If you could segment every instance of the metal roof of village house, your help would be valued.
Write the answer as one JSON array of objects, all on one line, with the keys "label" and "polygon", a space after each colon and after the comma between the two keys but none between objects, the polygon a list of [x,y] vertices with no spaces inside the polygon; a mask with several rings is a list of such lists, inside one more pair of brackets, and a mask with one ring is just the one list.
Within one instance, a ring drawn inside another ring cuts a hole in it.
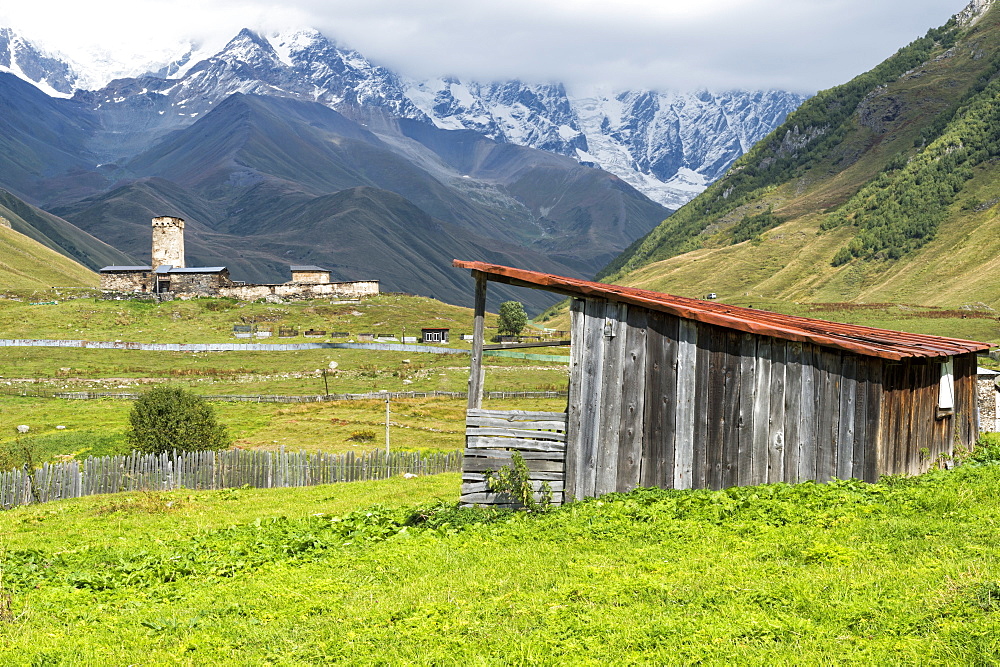
[{"label": "metal roof of village house", "polygon": [[989,350],[988,344],[975,341],[894,331],[781,314],[766,311],[683,297],[634,288],[587,281],[481,262],[453,260],[453,266],[481,272],[493,281],[550,291],[570,296],[602,298],[637,306],[691,320],[735,330],[838,349],[862,355],[895,360],[918,357],[942,357]]}]

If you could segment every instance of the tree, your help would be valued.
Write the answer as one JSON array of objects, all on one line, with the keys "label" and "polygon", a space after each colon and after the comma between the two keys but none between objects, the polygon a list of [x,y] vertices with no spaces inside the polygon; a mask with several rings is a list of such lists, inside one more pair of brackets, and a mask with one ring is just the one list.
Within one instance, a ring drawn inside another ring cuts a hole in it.
[{"label": "tree", "polygon": [[527,324],[527,316],[521,303],[516,301],[508,301],[500,304],[499,311],[499,316],[498,333],[502,335],[518,336]]},{"label": "tree", "polygon": [[225,426],[217,422],[213,408],[200,397],[186,390],[164,386],[159,386],[142,395],[135,403],[129,417],[131,428],[126,434],[127,442],[132,449],[146,453],[160,453],[174,451],[194,451],[224,449],[230,447],[231,441]]}]

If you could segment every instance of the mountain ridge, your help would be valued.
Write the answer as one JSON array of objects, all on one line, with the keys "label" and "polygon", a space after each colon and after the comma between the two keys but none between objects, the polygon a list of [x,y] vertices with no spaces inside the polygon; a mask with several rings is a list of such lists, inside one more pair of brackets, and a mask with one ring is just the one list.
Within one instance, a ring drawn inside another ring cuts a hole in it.
[{"label": "mountain ridge", "polygon": [[1000,10],[992,3],[974,3],[969,9],[905,47],[877,67],[804,103],[785,123],[736,162],[724,177],[630,248],[601,272],[602,279],[694,296],[716,291],[721,298],[790,301],[878,301],[954,307],[977,303],[1000,309],[1000,275],[997,270],[1000,181],[1000,78],[1000,59],[989,56],[1000,50]]},{"label": "mountain ridge", "polygon": [[315,30],[290,30],[264,36],[244,28],[215,55],[193,62],[196,56],[190,47],[184,57],[192,59],[164,66],[156,74],[113,80],[97,90],[77,90],[73,99],[127,119],[135,108],[154,108],[161,116],[150,128],[151,137],[183,126],[229,94],[240,93],[286,96],[323,103],[362,123],[372,108],[446,129],[471,129],[502,143],[512,143],[557,153],[611,171],[662,205],[676,209],[720,175],[746,148],[769,131],[806,98],[802,95],[783,91],[730,91],[726,93],[633,91],[583,91],[575,95],[560,84],[531,84],[516,80],[486,83],[448,78],[419,81],[408,79],[374,63],[355,50],[343,47]]}]

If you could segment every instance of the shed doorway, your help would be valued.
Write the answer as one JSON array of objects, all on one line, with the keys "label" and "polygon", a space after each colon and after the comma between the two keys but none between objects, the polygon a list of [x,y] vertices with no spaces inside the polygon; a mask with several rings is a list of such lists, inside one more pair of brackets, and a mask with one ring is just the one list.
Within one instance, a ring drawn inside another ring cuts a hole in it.
[{"label": "shed doorway", "polygon": [[[515,504],[508,495],[494,493],[488,488],[486,473],[512,464],[514,452],[518,452],[525,461],[536,500],[541,500],[543,487],[547,485],[552,494],[551,499],[554,504],[562,504],[564,498],[567,431],[567,412],[539,410],[492,410],[483,408],[485,370],[484,366],[486,294],[487,275],[473,270],[476,283],[475,314],[466,417],[466,440],[463,463],[463,478],[461,501],[465,505],[484,504],[496,506],[511,506]],[[539,347],[538,343],[503,345],[504,350],[525,347]],[[565,340],[552,345],[566,345]]]}]

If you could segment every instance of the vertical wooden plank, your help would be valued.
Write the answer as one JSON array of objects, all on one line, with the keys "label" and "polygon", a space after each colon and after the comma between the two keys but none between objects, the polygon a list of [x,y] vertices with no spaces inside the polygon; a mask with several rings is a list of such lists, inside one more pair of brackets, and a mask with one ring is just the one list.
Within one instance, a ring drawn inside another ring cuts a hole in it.
[{"label": "vertical wooden plank", "polygon": [[906,409],[909,404],[907,387],[912,380],[912,367],[905,359],[901,364],[898,374],[893,395],[893,407],[895,430],[895,440],[894,445],[890,452],[891,469],[894,474],[906,474],[906,450],[909,444],[910,412]]},{"label": "vertical wooden plank", "polygon": [[709,468],[708,457],[709,444],[708,440],[709,396],[711,377],[711,331],[707,326],[698,324],[697,336],[695,393],[694,402],[693,463],[692,488],[699,489],[708,488]]},{"label": "vertical wooden plank", "polygon": [[741,337],[736,332],[726,331],[725,337],[724,357],[723,361],[724,375],[722,434],[722,466],[721,489],[738,485],[738,466],[740,423],[741,365],[740,349]]},{"label": "vertical wooden plank", "polygon": [[842,383],[842,354],[838,351],[823,350],[820,354],[819,365],[822,381],[818,385],[819,400],[817,421],[819,426],[817,473],[816,480],[822,482],[829,482],[836,474],[840,419],[840,391]]},{"label": "vertical wooden plank", "polygon": [[[953,361],[955,394],[955,417],[957,422],[959,445],[963,448],[968,450],[972,449],[978,437],[978,417],[977,376],[977,361],[974,353],[955,356]],[[953,451],[953,443],[949,443],[950,451]]]},{"label": "vertical wooden plank", "polygon": [[597,468],[595,483],[595,495],[602,495],[616,491],[617,483],[620,439],[622,422],[623,394],[623,384],[635,384],[635,378],[624,376],[625,352],[628,335],[627,316],[628,309],[626,304],[609,303],[606,309],[603,342],[605,346],[605,354],[601,394],[600,434],[598,444]]},{"label": "vertical wooden plank", "polygon": [[[766,483],[769,453],[770,419],[772,357],[775,340],[766,336],[759,336],[757,340],[757,346],[755,358],[755,376],[754,383],[752,439],[749,484],[754,485]],[[780,395],[774,400],[781,400]]]},{"label": "vertical wooden plank", "polygon": [[785,425],[785,361],[788,342],[776,339],[772,341],[771,354],[770,383],[770,400],[768,420],[767,447],[767,459],[766,482],[773,483],[782,481],[784,477]]},{"label": "vertical wooden plank", "polygon": [[802,343],[790,342],[785,347],[785,441],[784,462],[781,481],[791,484],[801,481],[799,474],[799,463],[801,456],[799,449],[802,443],[799,437],[799,423],[802,418]]},{"label": "vertical wooden plank", "polygon": [[580,403],[581,407],[578,459],[577,464],[576,491],[580,498],[593,496],[595,492],[597,467],[597,441],[601,433],[601,411],[605,349],[604,330],[607,302],[603,300],[587,299],[584,324],[584,343],[585,355],[582,363]]},{"label": "vertical wooden plank", "polygon": [[[910,416],[910,443],[908,455],[909,464],[908,469],[909,474],[921,474],[928,469],[931,458],[947,439],[939,436],[935,439],[935,433],[938,420],[936,419],[937,399],[934,395],[939,388],[940,378],[940,369],[936,363],[923,361],[914,364],[915,384],[911,385],[911,404],[908,411]],[[934,378],[930,378],[932,371]]]},{"label": "vertical wooden plank", "polygon": [[842,357],[841,371],[842,375],[840,394],[839,425],[837,444],[836,469],[835,476],[839,479],[848,479],[852,478],[853,462],[853,453],[855,437],[855,405],[857,400],[858,378],[858,356],[846,352]]},{"label": "vertical wooden plank", "polygon": [[648,320],[647,339],[647,393],[644,418],[645,426],[641,485],[670,488],[673,482],[674,438],[676,411],[676,363],[678,318],[660,313],[650,313]]},{"label": "vertical wooden plank", "polygon": [[736,484],[741,486],[751,484],[751,469],[753,445],[753,433],[756,381],[756,362],[758,337],[749,333],[745,333],[740,336],[739,354],[740,358],[740,382],[738,428],[737,478]]},{"label": "vertical wooden plank", "polygon": [[470,365],[470,375],[468,389],[468,409],[481,409],[484,381],[484,371],[482,363],[482,358],[485,330],[485,319],[487,284],[487,275],[478,271],[471,271],[476,282],[473,341]]},{"label": "vertical wooden plank", "polygon": [[858,361],[857,381],[855,399],[854,436],[852,459],[851,476],[858,479],[866,480],[866,454],[868,450],[868,431],[869,385],[871,381],[872,363],[868,358],[860,357]]},{"label": "vertical wooden plank", "polygon": [[647,310],[634,307],[628,310],[627,323],[627,337],[623,373],[624,379],[620,433],[621,441],[619,452],[617,490],[623,492],[631,491],[639,485],[643,450],[643,422],[646,388],[646,348]]},{"label": "vertical wooden plank", "polygon": [[898,407],[900,376],[903,371],[901,363],[883,362],[883,387],[881,397],[880,412],[881,432],[879,442],[877,476],[895,474],[895,458],[894,454],[899,440],[901,417]]},{"label": "vertical wooden plank", "polygon": [[798,429],[798,461],[797,480],[802,481],[815,479],[817,455],[816,444],[817,427],[816,420],[816,397],[815,393],[816,371],[816,347],[804,344],[801,349],[800,378],[800,403]]},{"label": "vertical wooden plank", "polygon": [[582,392],[584,360],[586,356],[586,348],[584,339],[586,300],[574,298],[571,302],[571,331],[570,374],[568,388],[567,411],[567,442],[565,472],[565,498],[570,501],[584,497],[577,491],[577,480],[579,476],[582,420]]},{"label": "vertical wooden plank", "polygon": [[726,404],[727,374],[726,355],[728,335],[722,328],[713,326],[710,333],[708,418],[707,423],[706,484],[709,489],[718,490],[723,488],[723,477],[726,425],[727,414],[725,410]]},{"label": "vertical wooden plank", "polygon": [[697,344],[698,328],[695,322],[681,319],[678,324],[678,340],[676,384],[676,420],[674,446],[674,464],[673,489],[690,489],[693,485],[695,413],[695,394],[697,378]]}]

